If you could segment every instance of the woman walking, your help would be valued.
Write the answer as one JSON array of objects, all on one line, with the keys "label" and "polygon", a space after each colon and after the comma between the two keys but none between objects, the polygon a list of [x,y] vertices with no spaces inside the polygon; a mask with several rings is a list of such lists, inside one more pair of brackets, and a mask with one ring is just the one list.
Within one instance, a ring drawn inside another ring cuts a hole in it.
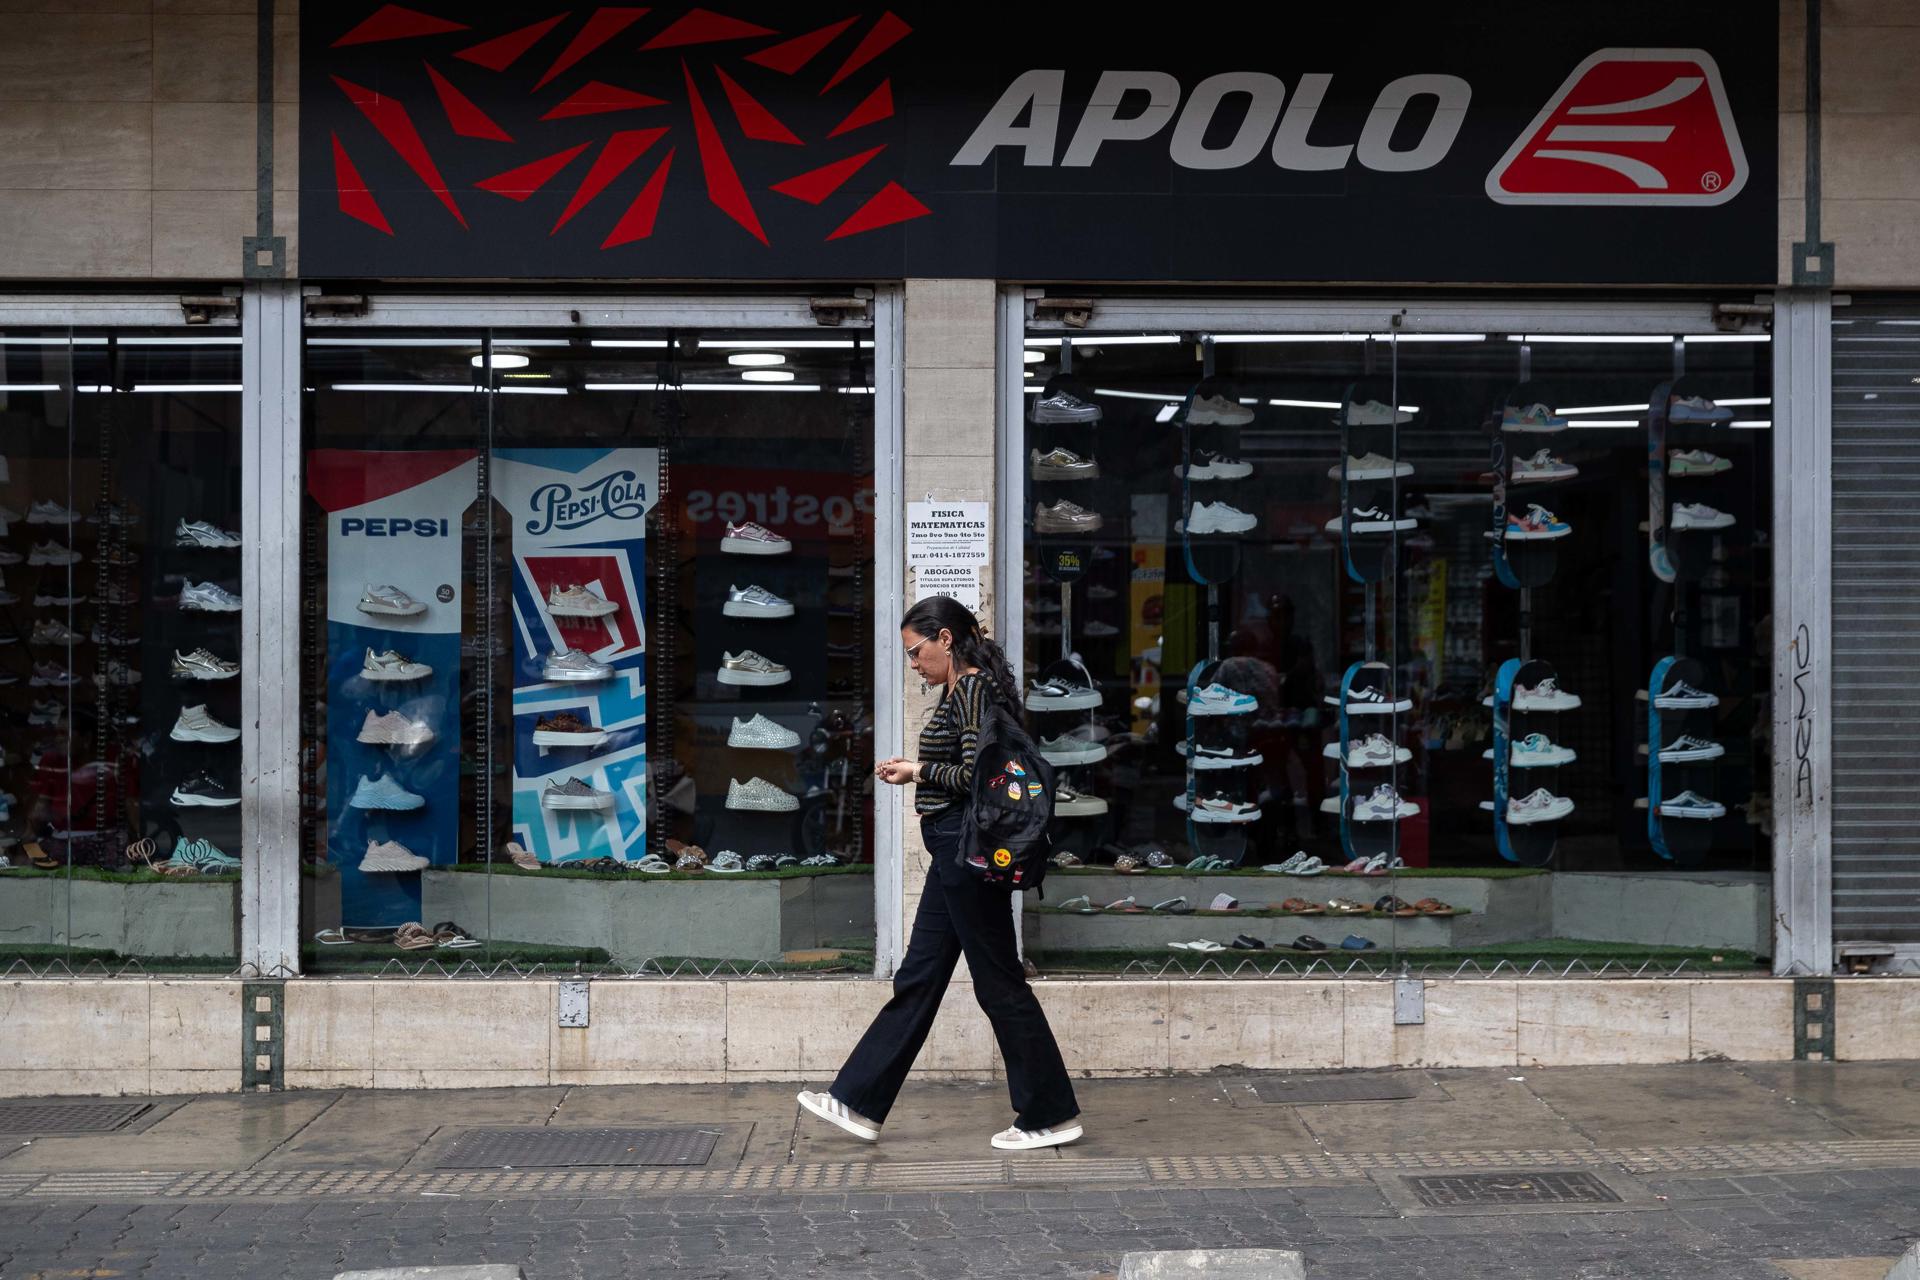
[{"label": "woman walking", "polygon": [[977,1001],[989,1019],[1004,1060],[1015,1119],[1013,1126],[991,1137],[995,1149],[1020,1150],[1063,1145],[1083,1136],[1073,1088],[1043,1011],[1027,982],[1015,943],[1010,891],[978,882],[956,857],[972,785],[978,739],[990,705],[995,703],[1019,719],[1019,687],[1001,646],[985,638],[973,613],[949,597],[933,596],[916,604],[902,621],[901,635],[912,670],[928,683],[943,686],[941,701],[920,736],[918,760],[895,758],[877,762],[874,774],[890,784],[917,784],[915,807],[931,862],[905,957],[894,980],[892,998],[877,1016],[826,1093],[802,1091],[797,1099],[808,1111],[865,1141],[874,1141],[927,1037],[959,956],[966,955]]}]

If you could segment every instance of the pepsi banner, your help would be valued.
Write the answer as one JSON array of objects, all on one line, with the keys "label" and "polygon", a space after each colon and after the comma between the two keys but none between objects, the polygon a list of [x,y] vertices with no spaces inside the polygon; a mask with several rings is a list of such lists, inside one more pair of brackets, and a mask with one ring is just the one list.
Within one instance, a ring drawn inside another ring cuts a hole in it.
[{"label": "pepsi banner", "polygon": [[1768,285],[1776,278],[1778,35],[1772,13],[1743,0],[1636,0],[1552,9],[1517,0],[1446,6],[1403,0],[1365,6],[1104,9],[900,4],[859,10],[758,0],[715,8],[350,1],[301,9],[301,264],[312,277],[874,280],[926,275],[1045,280]]},{"label": "pepsi banner", "polygon": [[514,837],[545,863],[605,857],[634,862],[646,853],[647,822],[645,552],[646,517],[660,494],[658,449],[615,449],[498,449],[492,455],[494,495],[511,523],[513,566],[511,589],[514,641],[512,820]]},{"label": "pepsi banner", "polygon": [[321,449],[307,454],[308,490],[327,517],[326,656],[328,859],[339,871],[344,922],[369,928],[421,920],[421,870],[458,861],[462,594],[462,517],[477,495],[478,465],[474,450],[389,451]]}]

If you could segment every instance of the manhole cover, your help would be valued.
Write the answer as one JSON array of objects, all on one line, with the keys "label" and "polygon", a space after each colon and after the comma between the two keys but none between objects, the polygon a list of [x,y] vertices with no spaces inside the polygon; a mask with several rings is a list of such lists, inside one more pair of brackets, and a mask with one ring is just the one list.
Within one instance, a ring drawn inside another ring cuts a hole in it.
[{"label": "manhole cover", "polygon": [[435,1162],[436,1169],[536,1168],[632,1166],[695,1166],[707,1163],[722,1132],[719,1128],[654,1129],[542,1127],[469,1130],[459,1136]]},{"label": "manhole cover", "polygon": [[88,1102],[43,1104],[25,1103],[0,1103],[0,1134],[50,1134],[112,1131],[122,1127],[149,1110],[151,1103]]},{"label": "manhole cover", "polygon": [[1591,1173],[1577,1172],[1409,1175],[1402,1176],[1422,1204],[1431,1208],[1513,1205],[1585,1205],[1622,1203],[1622,1197]]},{"label": "manhole cover", "polygon": [[1326,1076],[1255,1078],[1248,1080],[1248,1087],[1261,1102],[1290,1105],[1406,1100],[1422,1096],[1426,1092],[1424,1080],[1400,1075],[1330,1075]]}]

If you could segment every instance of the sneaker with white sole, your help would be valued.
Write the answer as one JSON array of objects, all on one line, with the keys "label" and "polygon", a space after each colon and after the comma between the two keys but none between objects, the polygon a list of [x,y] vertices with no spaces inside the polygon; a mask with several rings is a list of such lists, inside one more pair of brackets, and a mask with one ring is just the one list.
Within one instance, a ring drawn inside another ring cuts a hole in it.
[{"label": "sneaker with white sole", "polygon": [[43,619],[36,622],[29,637],[29,643],[35,645],[53,645],[68,647],[80,640],[80,635],[57,619]]},{"label": "sneaker with white sole", "polygon": [[1735,523],[1735,517],[1704,504],[1679,504],[1673,508],[1669,527],[1674,530],[1712,530],[1730,527]]},{"label": "sneaker with white sole", "polygon": [[1693,762],[1719,758],[1726,753],[1722,744],[1690,735],[1682,735],[1659,751],[1659,760],[1664,763]]},{"label": "sneaker with white sole", "polygon": [[70,566],[81,562],[82,556],[78,553],[53,542],[32,544],[27,561],[28,565],[43,566]]},{"label": "sneaker with white sole", "polygon": [[1102,409],[1098,404],[1083,400],[1062,390],[1038,396],[1033,403],[1030,419],[1037,424],[1058,423],[1097,423],[1102,418]]},{"label": "sneaker with white sole", "polygon": [[771,686],[787,683],[791,678],[791,670],[751,650],[743,650],[737,655],[723,650],[723,660],[716,677],[719,683],[740,686]]},{"label": "sneaker with white sole", "polygon": [[1731,470],[1733,465],[1731,461],[1707,451],[1672,449],[1669,453],[1669,474],[1676,477],[1689,476],[1705,476],[1719,474]]},{"label": "sneaker with white sole", "polygon": [[78,514],[61,506],[58,502],[49,500],[31,503],[25,522],[29,524],[70,524],[78,520]]},{"label": "sneaker with white sole", "polygon": [[204,807],[229,808],[239,805],[239,798],[222,782],[203,771],[177,785],[170,795],[170,803],[176,807]]},{"label": "sneaker with white sole", "polygon": [[182,708],[170,733],[171,740],[183,742],[222,743],[235,741],[241,734],[238,728],[223,724],[212,717],[204,704]]},{"label": "sneaker with white sole", "polygon": [[1709,398],[1700,396],[1676,396],[1670,396],[1668,407],[1668,421],[1672,424],[1722,425],[1732,420],[1734,415],[1731,408],[1719,405]]},{"label": "sneaker with white sole", "polygon": [[1691,790],[1684,790],[1679,794],[1665,799],[1660,806],[1661,816],[1705,820],[1717,819],[1726,816],[1725,805],[1702,796]]},{"label": "sneaker with white sole", "polygon": [[1051,505],[1036,504],[1032,528],[1036,533],[1085,534],[1096,532],[1103,527],[1104,519],[1100,514],[1063,499]]},{"label": "sneaker with white sole", "polygon": [[414,853],[399,842],[370,840],[358,869],[363,872],[376,873],[402,873],[420,870],[429,865],[429,859]]},{"label": "sneaker with white sole", "polygon": [[1097,460],[1085,458],[1064,447],[1056,447],[1043,454],[1036,448],[1030,450],[1030,474],[1032,479],[1045,482],[1058,482],[1096,479],[1099,475]]},{"label": "sneaker with white sole", "polygon": [[774,619],[791,617],[796,612],[792,603],[760,586],[750,583],[745,589],[730,584],[722,610],[723,616]]},{"label": "sneaker with white sole", "polygon": [[1195,394],[1188,407],[1186,421],[1190,426],[1210,425],[1243,426],[1252,422],[1254,417],[1253,409],[1224,394],[1205,395]]},{"label": "sneaker with white sole", "polygon": [[582,719],[573,713],[562,711],[538,718],[532,736],[534,746],[579,748],[601,745],[607,740],[608,734],[603,728]]},{"label": "sneaker with white sole", "polygon": [[[1413,475],[1414,469],[1411,463],[1388,458],[1377,453],[1369,453],[1358,457],[1348,456],[1346,468],[1346,480],[1351,481],[1383,480]],[[1336,465],[1328,471],[1329,478],[1337,480],[1341,479],[1341,467]]]},{"label": "sneaker with white sole", "polygon": [[1347,425],[1381,425],[1404,424],[1412,421],[1413,411],[1403,409],[1395,410],[1375,399],[1363,402],[1349,402],[1345,408],[1345,420]]},{"label": "sneaker with white sole", "polygon": [[1511,432],[1555,432],[1567,429],[1569,422],[1567,417],[1553,413],[1549,407],[1541,402],[1525,406],[1506,405],[1502,413],[1502,429]]},{"label": "sneaker with white sole", "polygon": [[1654,707],[1664,710],[1708,709],[1718,705],[1720,699],[1712,693],[1695,688],[1683,680],[1677,679],[1654,699]]},{"label": "sneaker with white sole", "polygon": [[196,584],[189,583],[183,586],[179,599],[179,608],[188,611],[219,612],[239,612],[242,606],[238,596],[209,581]]},{"label": "sneaker with white sole", "polygon": [[1545,734],[1534,732],[1512,744],[1510,750],[1510,764],[1514,767],[1555,767],[1574,763],[1577,754],[1570,748],[1553,743]]},{"label": "sneaker with white sole", "polygon": [[357,606],[360,611],[377,616],[410,617],[425,613],[427,606],[391,584],[368,584]]},{"label": "sneaker with white sole", "polygon": [[228,549],[241,547],[241,538],[237,533],[225,530],[205,521],[188,522],[183,518],[178,521],[175,533],[175,546],[185,548],[209,548]]},{"label": "sneaker with white sole", "polygon": [[421,747],[433,741],[436,733],[427,721],[411,719],[398,710],[382,713],[368,710],[356,740],[364,744],[407,747]]},{"label": "sneaker with white sole", "polygon": [[546,681],[587,682],[609,679],[613,673],[611,666],[592,658],[585,653],[570,649],[564,649],[549,655],[543,663],[542,674]]},{"label": "sneaker with white sole", "polygon": [[1197,481],[1210,481],[1240,479],[1252,474],[1252,465],[1236,457],[1196,448],[1192,452],[1190,462],[1179,464],[1174,468],[1176,477]]},{"label": "sneaker with white sole", "polygon": [[1578,475],[1578,467],[1562,460],[1545,447],[1526,458],[1516,460],[1513,465],[1512,478],[1516,481],[1553,481],[1570,479]]},{"label": "sneaker with white sole", "polygon": [[613,793],[598,790],[577,777],[570,777],[564,782],[550,781],[542,793],[541,803],[545,808],[559,810],[597,810],[611,808],[614,800]]},{"label": "sneaker with white sole", "polygon": [[408,791],[390,776],[384,774],[375,781],[362,775],[348,803],[350,807],[365,810],[411,811],[423,808],[426,802],[424,797]]},{"label": "sneaker with white sole", "polygon": [[726,746],[737,749],[792,749],[801,745],[798,733],[774,722],[764,715],[756,713],[750,720],[732,719]]},{"label": "sneaker with white sole", "polygon": [[1083,1136],[1083,1127],[1077,1122],[1070,1122],[1063,1125],[1032,1130],[1010,1127],[992,1136],[991,1144],[995,1149],[1016,1151],[1031,1150],[1064,1145],[1077,1141]]},{"label": "sneaker with white sole", "polygon": [[197,648],[188,653],[173,652],[170,667],[170,674],[175,678],[185,678],[201,680],[217,680],[233,678],[238,674],[239,664],[221,658],[204,648]]},{"label": "sneaker with white sole", "polygon": [[1330,533],[1346,532],[1359,535],[1390,532],[1415,528],[1418,522],[1410,518],[1396,518],[1391,513],[1376,506],[1350,508],[1350,517],[1343,519],[1339,515],[1327,521],[1323,529]]},{"label": "sneaker with white sole", "polygon": [[1025,695],[1025,704],[1030,710],[1053,711],[1088,709],[1099,707],[1104,699],[1098,690],[1063,676],[1056,676],[1034,682],[1028,688]]},{"label": "sneaker with white sole", "polygon": [[1089,817],[1102,815],[1109,811],[1107,799],[1079,792],[1064,782],[1056,782],[1054,794],[1054,812],[1057,817]]},{"label": "sneaker with white sole", "polygon": [[1402,799],[1392,785],[1383,783],[1376,787],[1371,794],[1356,801],[1353,808],[1352,816],[1355,821],[1392,821],[1414,816],[1419,813],[1418,804]]},{"label": "sneaker with white sole", "polygon": [[1571,814],[1575,806],[1570,798],[1554,796],[1544,788],[1538,788],[1527,796],[1510,800],[1507,820],[1510,825],[1526,825],[1560,820]]},{"label": "sneaker with white sole", "polygon": [[1257,517],[1223,502],[1215,503],[1199,502],[1194,504],[1187,516],[1176,522],[1175,533],[1196,535],[1245,533],[1255,529],[1259,523]]},{"label": "sneaker with white sole", "polygon": [[1107,758],[1108,750],[1103,743],[1091,740],[1084,735],[1085,725],[1081,728],[1037,741],[1037,750],[1043,759],[1056,767],[1096,763]]},{"label": "sneaker with white sole", "polygon": [[758,776],[745,783],[730,778],[725,807],[731,810],[778,812],[798,811],[800,799]]},{"label": "sneaker with white sole", "polygon": [[433,670],[430,665],[413,661],[392,649],[377,653],[369,647],[365,651],[365,656],[360,674],[363,679],[380,682],[403,682],[421,679],[431,675]]},{"label": "sneaker with white sole", "polygon": [[1512,708],[1522,711],[1569,711],[1577,709],[1582,705],[1578,696],[1560,689],[1554,676],[1541,679],[1534,687],[1516,686],[1513,692]]},{"label": "sneaker with white sole", "polygon": [[1195,716],[1233,715],[1252,713],[1257,707],[1257,700],[1254,696],[1236,691],[1216,682],[1193,692],[1187,699],[1188,715]]},{"label": "sneaker with white sole", "polygon": [[778,555],[792,551],[791,542],[756,523],[749,521],[739,524],[727,522],[720,548],[723,553],[754,555]]},{"label": "sneaker with white sole", "polygon": [[563,589],[556,583],[550,590],[547,602],[549,615],[558,616],[597,618],[609,616],[619,611],[619,605],[603,598],[588,588],[577,584],[571,585]]},{"label": "sneaker with white sole", "polygon": [[828,1093],[807,1091],[797,1093],[797,1100],[802,1107],[814,1115],[866,1142],[878,1142],[882,1127],[880,1122],[872,1121],[852,1111]]}]

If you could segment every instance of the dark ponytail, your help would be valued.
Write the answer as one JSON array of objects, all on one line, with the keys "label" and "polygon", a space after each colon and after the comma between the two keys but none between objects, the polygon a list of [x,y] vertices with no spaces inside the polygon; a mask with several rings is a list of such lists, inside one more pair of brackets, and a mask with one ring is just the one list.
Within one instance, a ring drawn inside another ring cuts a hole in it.
[{"label": "dark ponytail", "polygon": [[964,665],[977,668],[988,677],[993,691],[1005,710],[1017,720],[1024,720],[1020,690],[1007,655],[998,643],[988,638],[973,613],[951,597],[937,595],[924,598],[909,609],[900,627],[922,637],[936,636],[944,628],[954,636],[953,656]]}]

